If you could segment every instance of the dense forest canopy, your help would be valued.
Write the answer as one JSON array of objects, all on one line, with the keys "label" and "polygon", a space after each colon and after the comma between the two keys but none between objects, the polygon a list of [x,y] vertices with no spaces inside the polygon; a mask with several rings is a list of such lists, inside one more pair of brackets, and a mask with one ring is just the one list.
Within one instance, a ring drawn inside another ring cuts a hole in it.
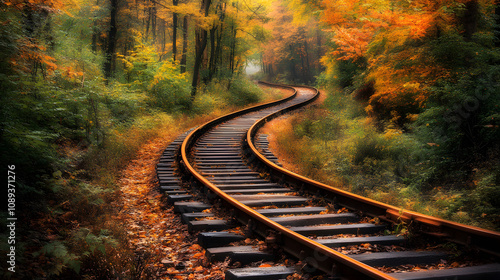
[{"label": "dense forest canopy", "polygon": [[[313,84],[339,93],[342,99],[354,99],[363,110],[355,113],[375,128],[374,133],[409,135],[419,143],[422,152],[402,169],[425,166],[416,187],[420,191],[433,188],[433,184],[451,185],[462,190],[470,190],[474,196],[462,198],[460,206],[450,207],[449,211],[480,205],[471,216],[484,219],[489,227],[498,229],[500,202],[500,9],[498,0],[277,0],[90,0],[0,0],[0,143],[2,167],[16,165],[16,215],[34,221],[19,228],[19,261],[29,263],[49,255],[52,260],[34,266],[23,276],[90,275],[100,273],[104,277],[116,277],[130,272],[126,267],[130,260],[118,260],[119,234],[106,226],[104,213],[112,212],[110,204],[118,195],[116,182],[120,170],[133,156],[143,142],[159,135],[166,122],[170,134],[180,133],[176,125],[187,129],[198,116],[216,114],[262,100],[262,92],[244,76],[246,65],[258,65],[262,70],[253,77],[277,82]],[[376,161],[378,154],[354,157],[354,164],[368,164],[366,158]],[[116,267],[97,266],[93,261],[108,258],[117,263]],[[328,116],[321,128],[326,131],[334,127],[334,117]],[[333,139],[319,133],[325,143]]]}]

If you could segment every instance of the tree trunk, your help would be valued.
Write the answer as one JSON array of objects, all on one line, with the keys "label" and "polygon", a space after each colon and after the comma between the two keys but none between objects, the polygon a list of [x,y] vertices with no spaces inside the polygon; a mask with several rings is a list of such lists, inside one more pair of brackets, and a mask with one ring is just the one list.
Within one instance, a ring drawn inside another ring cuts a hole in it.
[{"label": "tree trunk", "polygon": [[186,71],[187,56],[188,38],[188,17],[186,14],[183,19],[183,38],[182,55],[180,63],[181,65],[181,70],[180,68],[181,73],[185,73]]},{"label": "tree trunk", "polygon": [[220,21],[219,27],[214,26],[210,31],[211,47],[210,51],[209,74],[208,81],[211,81],[216,74],[217,74],[218,70],[222,63],[222,38],[224,30],[224,23],[226,7],[226,3],[220,3],[217,7],[217,12],[219,15],[219,23]]},{"label": "tree trunk", "polygon": [[[207,42],[207,38],[208,32],[200,27],[197,27],[195,33],[196,33],[195,37],[195,59],[193,73],[192,87],[191,94],[191,98],[193,99],[195,98],[199,81],[200,67],[202,63],[203,56],[206,46]],[[208,16],[211,0],[202,0],[201,11],[204,13],[205,17]]]},{"label": "tree trunk", "polygon": [[224,25],[221,21],[220,27],[217,38],[217,43],[215,52],[215,56],[216,56],[214,60],[215,64],[214,67],[214,71],[218,71],[217,69],[223,68],[222,67],[222,63],[223,59],[222,54],[222,40],[224,29]]},{"label": "tree trunk", "polygon": [[290,53],[291,57],[289,66],[291,73],[291,78],[293,82],[295,82],[297,77],[296,70],[296,60],[294,56],[295,54],[293,46],[290,43],[289,47],[290,49]]},{"label": "tree trunk", "polygon": [[495,45],[496,47],[500,47],[500,0],[496,0],[495,3],[496,7],[495,5],[496,24],[495,32],[496,38]]},{"label": "tree trunk", "polygon": [[309,55],[307,39],[305,37],[304,42],[305,59],[306,71],[306,81],[307,83],[311,82],[311,71]]},{"label": "tree trunk", "polygon": [[233,23],[231,31],[232,34],[230,52],[230,65],[231,75],[234,74],[235,66],[235,60],[236,42],[236,36],[237,30],[236,30],[234,21],[233,19]]},{"label": "tree trunk", "polygon": [[166,31],[167,25],[166,21],[162,19],[161,22],[162,23],[161,26],[162,29],[161,30],[162,41],[161,46],[162,44],[162,50],[160,58],[160,60],[162,60],[164,55],[166,52]]},{"label": "tree trunk", "polygon": [[107,85],[109,80],[112,76],[112,67],[114,60],[114,56],[116,44],[117,26],[116,18],[118,9],[118,0],[110,0],[110,27],[108,35],[108,44],[106,50],[106,54],[104,66],[104,72],[106,83]]},{"label": "tree trunk", "polygon": [[153,43],[156,42],[157,21],[157,13],[156,2],[153,2],[153,6],[151,9],[151,15],[150,13],[151,19],[151,25],[152,37]]},{"label": "tree trunk", "polygon": [[[232,30],[231,28],[232,37],[231,46],[230,61],[230,65],[231,75],[233,75],[235,70],[235,66],[236,48],[236,37],[237,33],[236,22],[233,18]],[[236,10],[236,14],[238,14],[239,11],[237,1],[235,5]]]},{"label": "tree trunk", "polygon": [[145,9],[147,16],[145,20],[146,20],[145,23],[146,28],[145,33],[145,39],[147,39],[149,35],[148,35],[149,33],[151,17],[150,15],[151,13],[151,9],[149,6],[146,10],[146,7]]},{"label": "tree trunk", "polygon": [[209,68],[209,73],[208,77],[207,82],[210,82],[212,79],[216,70],[216,38],[217,28],[215,25],[210,31],[210,49]]},{"label": "tree trunk", "polygon": [[[173,58],[174,62],[176,60],[177,50],[177,36],[178,18],[178,14],[174,12],[173,15],[173,25],[172,44],[172,48]],[[173,5],[176,6],[178,5],[179,0],[173,0]]]},{"label": "tree trunk", "polygon": [[479,20],[480,20],[480,13],[479,6],[478,2],[475,0],[474,1],[470,1],[465,4],[465,13],[462,18],[462,22],[464,30],[464,38],[468,41],[472,40],[472,35],[477,32]]}]

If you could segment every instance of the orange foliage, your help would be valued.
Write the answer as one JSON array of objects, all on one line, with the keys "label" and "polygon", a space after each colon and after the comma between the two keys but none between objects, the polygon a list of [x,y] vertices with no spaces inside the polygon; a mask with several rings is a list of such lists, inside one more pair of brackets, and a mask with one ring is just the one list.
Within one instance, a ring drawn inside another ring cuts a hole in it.
[{"label": "orange foliage", "polygon": [[[407,95],[411,96],[411,103],[406,100],[402,103],[415,106],[422,107],[427,99],[430,93],[427,86],[432,84],[439,79],[447,77],[449,74],[448,70],[436,64],[431,57],[427,57],[426,52],[408,49],[388,56],[381,55],[369,61],[370,71],[367,78],[375,82],[376,93],[370,99],[370,101],[378,100],[376,101],[384,104],[390,108],[401,104],[401,100]],[[399,68],[395,69],[394,62],[406,62],[406,64],[400,63]],[[370,113],[370,107],[366,110]]]},{"label": "orange foliage", "polygon": [[26,38],[19,39],[18,45],[19,47],[18,54],[10,59],[10,64],[18,71],[26,73],[34,73],[38,68],[42,68],[42,70],[49,74],[50,74],[59,67],[55,63],[56,59],[50,56],[45,53],[46,49],[44,46],[33,42],[33,41]]},{"label": "orange foliage", "polygon": [[422,9],[417,9],[418,3],[411,3],[412,7],[406,7],[395,4],[391,1],[376,0],[362,1],[325,0],[322,2],[324,10],[322,21],[332,28],[330,30],[333,34],[333,40],[336,44],[338,48],[332,54],[342,59],[357,59],[365,56],[370,44],[376,37],[383,36],[387,39],[392,40],[396,39],[401,42],[411,39],[416,39],[423,38],[427,33],[430,28],[434,26],[435,22],[438,17],[435,12]]},{"label": "orange foliage", "polygon": [[[350,60],[355,61],[361,58],[367,62],[367,74],[366,79],[374,82],[375,94],[369,99],[369,105],[366,109],[370,114],[377,115],[377,107],[389,111],[404,104],[415,107],[423,107],[429,95],[428,87],[438,80],[450,76],[449,70],[439,67],[428,54],[425,44],[417,43],[438,35],[440,31],[450,30],[456,28],[457,16],[454,10],[458,9],[466,3],[474,0],[417,0],[413,1],[385,0],[322,0],[323,13],[322,21],[330,27],[329,31],[336,46],[329,54],[339,60]],[[330,68],[335,64],[334,60],[324,58],[323,63]],[[491,4],[493,0],[477,0],[483,5]]]},{"label": "orange foliage", "polygon": [[[26,37],[22,37],[17,41],[18,49],[17,54],[10,58],[9,62],[16,71],[31,74],[36,74],[39,69],[43,75],[52,74],[54,70],[58,69],[55,58],[47,54],[47,50],[45,46],[35,38]],[[1,2],[6,8],[12,11],[27,11],[56,13],[64,11],[66,7],[75,4],[75,0],[5,0]],[[68,70],[67,72],[70,77],[80,76],[80,73]]]},{"label": "orange foliage", "polygon": [[5,0],[1,2],[6,6],[15,8],[20,10],[28,7],[34,10],[39,9],[43,9],[51,11],[55,11],[62,10],[66,7],[68,3],[72,3],[75,1],[67,0]]}]

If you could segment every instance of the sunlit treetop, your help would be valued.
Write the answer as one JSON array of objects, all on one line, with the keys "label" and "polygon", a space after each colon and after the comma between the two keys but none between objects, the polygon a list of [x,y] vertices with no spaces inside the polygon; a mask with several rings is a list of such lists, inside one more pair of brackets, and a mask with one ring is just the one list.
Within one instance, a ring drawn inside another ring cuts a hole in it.
[{"label": "sunlit treetop", "polygon": [[25,8],[38,9],[42,9],[50,11],[63,11],[70,7],[79,6],[79,3],[84,0],[5,0],[1,3],[9,7],[16,8],[20,10]]},{"label": "sunlit treetop", "polygon": [[356,0],[352,1],[340,0],[322,0],[323,15],[322,21],[328,25],[333,34],[334,42],[339,46],[335,54],[341,59],[358,59],[367,51],[372,40],[384,40],[393,46],[401,44],[409,40],[415,40],[452,28],[456,28],[457,15],[461,13],[468,2],[476,1],[483,6],[493,5],[494,0],[419,0],[413,1],[379,0]]}]

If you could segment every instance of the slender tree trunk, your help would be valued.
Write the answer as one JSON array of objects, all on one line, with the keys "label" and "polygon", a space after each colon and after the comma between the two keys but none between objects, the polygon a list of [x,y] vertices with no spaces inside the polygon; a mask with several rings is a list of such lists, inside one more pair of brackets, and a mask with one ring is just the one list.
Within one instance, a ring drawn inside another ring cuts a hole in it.
[{"label": "slender tree trunk", "polygon": [[311,72],[310,61],[308,47],[307,39],[304,39],[305,58],[306,60],[306,82],[310,82],[311,80]]},{"label": "slender tree trunk", "polygon": [[[195,98],[199,81],[200,67],[202,63],[203,55],[207,44],[207,40],[208,32],[200,27],[196,27],[195,49],[195,53],[196,51],[193,73],[192,88],[191,95],[192,100]],[[201,9],[205,16],[208,16],[211,0],[202,0],[202,4]]]},{"label": "slender tree trunk", "polygon": [[183,38],[182,55],[180,63],[181,65],[181,73],[185,73],[186,71],[187,56],[188,38],[188,16],[186,15],[184,15],[183,20]]},{"label": "slender tree trunk", "polygon": [[[95,54],[98,50],[98,45],[100,33],[100,29],[96,21],[93,21],[92,24],[92,38],[91,49]],[[101,5],[100,0],[97,0],[95,4],[95,5],[99,6]]]},{"label": "slender tree trunk", "polygon": [[147,39],[149,35],[150,26],[151,16],[150,17],[151,12],[151,8],[149,8],[151,7],[145,8],[145,10],[147,15],[145,25],[146,25],[145,38]]},{"label": "slender tree trunk", "polygon": [[307,70],[305,64],[305,57],[302,53],[300,56],[301,64],[301,74],[300,81],[304,83],[306,83],[307,78],[305,77],[307,76],[306,72]]},{"label": "slender tree trunk", "polygon": [[197,30],[196,33],[196,43],[195,41],[196,46],[195,48],[196,52],[193,72],[192,89],[191,93],[191,97],[194,99],[196,94],[197,88],[199,82],[200,70],[203,58],[204,51],[206,47],[207,41],[207,31],[205,30]]},{"label": "slender tree trunk", "polygon": [[218,27],[214,26],[210,31],[211,46],[210,53],[209,70],[209,74],[208,81],[211,81],[218,71],[218,69],[222,63],[221,57],[222,55],[222,39],[224,28],[224,23],[226,7],[226,3],[220,3],[217,7],[217,12],[219,15],[219,21],[220,23]]},{"label": "slender tree trunk", "polygon": [[290,51],[290,52],[292,59],[290,59],[290,68],[292,80],[294,83],[296,80],[296,76],[297,78],[296,71],[296,62],[294,56],[295,55],[294,50],[292,45],[291,44],[289,45]]},{"label": "slender tree trunk", "polygon": [[214,26],[210,31],[210,52],[209,69],[209,73],[207,82],[209,82],[213,77],[216,70],[216,37],[217,27]]},{"label": "slender tree trunk", "polygon": [[218,30],[217,43],[215,52],[214,65],[214,72],[215,72],[219,71],[216,69],[220,69],[222,65],[222,39],[224,30],[224,26],[222,22],[220,25],[220,29]]},{"label": "slender tree trunk", "polygon": [[230,58],[230,66],[231,74],[234,74],[235,66],[235,61],[236,43],[236,35],[237,31],[235,27],[235,23],[233,20],[232,30],[231,30],[232,32]]},{"label": "slender tree trunk", "polygon": [[496,0],[495,3],[496,7],[495,8],[496,22],[496,26],[495,30],[496,36],[495,46],[498,47],[500,47],[500,0]]},{"label": "slender tree trunk", "polygon": [[112,77],[112,67],[114,60],[114,56],[116,44],[117,27],[117,23],[116,19],[118,8],[118,0],[110,0],[110,27],[108,35],[108,44],[106,50],[106,54],[104,66],[104,73],[106,81],[106,84],[108,84],[108,79]]},{"label": "slender tree trunk", "polygon": [[[178,14],[174,12],[172,20],[173,24],[172,44],[172,50],[174,62],[176,60],[177,50],[177,36],[178,18]],[[178,5],[179,0],[173,0],[173,5],[176,6]]]},{"label": "slender tree trunk", "polygon": [[153,2],[153,7],[151,8],[151,12],[150,17],[151,15],[151,25],[152,37],[153,43],[156,42],[157,20],[157,13],[156,2]]},{"label": "slender tree trunk", "polygon": [[161,26],[162,30],[161,28],[162,43],[161,41],[162,49],[162,55],[159,57],[162,59],[164,54],[166,53],[166,30],[167,26],[166,21],[162,19],[161,22],[162,24]]}]

